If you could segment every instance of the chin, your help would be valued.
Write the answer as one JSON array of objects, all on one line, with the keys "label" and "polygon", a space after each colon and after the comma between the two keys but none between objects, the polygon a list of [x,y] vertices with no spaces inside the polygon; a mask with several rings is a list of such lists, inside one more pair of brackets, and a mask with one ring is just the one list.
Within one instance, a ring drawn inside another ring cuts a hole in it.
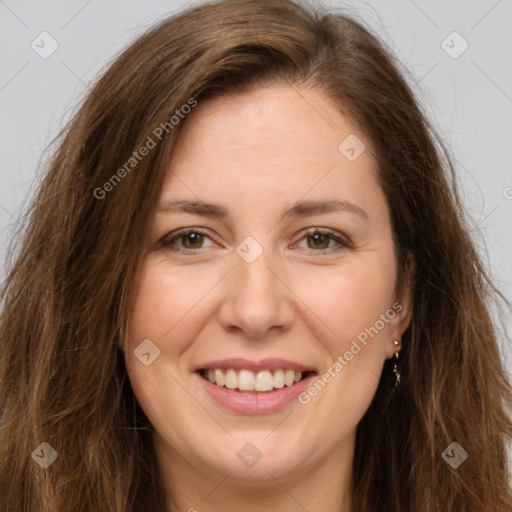
[{"label": "chin", "polygon": [[249,485],[259,485],[271,482],[275,484],[275,478],[283,478],[297,472],[299,468],[304,469],[305,463],[303,458],[304,450],[301,446],[294,447],[275,440],[265,439],[260,432],[258,436],[245,436],[243,441],[239,439],[231,440],[229,449],[227,443],[223,443],[225,449],[218,453],[209,456],[212,470],[223,475],[231,474],[230,482]]}]

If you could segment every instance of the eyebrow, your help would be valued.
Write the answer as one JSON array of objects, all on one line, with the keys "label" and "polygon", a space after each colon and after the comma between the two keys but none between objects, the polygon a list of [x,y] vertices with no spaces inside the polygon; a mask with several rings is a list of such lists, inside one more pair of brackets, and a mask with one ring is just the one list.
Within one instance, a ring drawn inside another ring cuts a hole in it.
[{"label": "eyebrow", "polygon": [[[327,201],[304,201],[295,203],[283,213],[281,220],[288,218],[301,218],[314,215],[330,213],[340,211],[346,211],[362,216],[365,220],[369,220],[369,216],[362,208],[355,204],[347,201],[337,200],[329,200]],[[229,216],[229,211],[224,207],[218,204],[208,203],[198,200],[165,200],[157,205],[157,212],[187,212],[214,218],[225,218]]]}]

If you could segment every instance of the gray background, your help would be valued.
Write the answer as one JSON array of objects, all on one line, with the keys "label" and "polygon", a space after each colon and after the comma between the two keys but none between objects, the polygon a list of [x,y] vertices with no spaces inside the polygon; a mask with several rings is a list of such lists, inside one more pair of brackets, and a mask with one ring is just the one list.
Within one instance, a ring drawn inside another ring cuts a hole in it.
[{"label": "gray background", "polygon": [[[410,81],[431,119],[450,148],[456,161],[461,189],[479,247],[497,285],[508,298],[512,299],[511,231],[512,219],[512,30],[512,0],[462,0],[450,1],[404,0],[363,2],[331,0],[323,3],[348,9],[368,23],[392,48],[411,73]],[[191,2],[154,0],[135,1],[117,0],[86,0],[56,1],[0,0],[0,253],[2,278],[6,269],[3,264],[10,235],[36,186],[44,149],[64,124],[89,88],[89,84],[114,56],[131,40],[165,15],[178,11]],[[38,44],[41,52],[50,50],[51,40],[40,35],[45,30],[58,44],[58,49],[45,60],[30,46]],[[505,364],[512,370],[512,351],[503,338]],[[512,322],[508,311],[505,318],[509,333]],[[462,37],[451,35],[455,30]]]}]

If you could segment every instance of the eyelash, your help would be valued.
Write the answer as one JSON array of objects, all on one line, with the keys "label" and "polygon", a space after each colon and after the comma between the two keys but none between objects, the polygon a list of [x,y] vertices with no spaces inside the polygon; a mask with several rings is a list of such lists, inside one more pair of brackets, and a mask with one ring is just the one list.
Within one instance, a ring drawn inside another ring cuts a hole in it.
[{"label": "eyelash", "polygon": [[[173,252],[184,254],[189,254],[193,252],[198,252],[204,248],[194,249],[172,247],[172,243],[181,238],[192,233],[202,235],[210,238],[205,230],[198,228],[185,228],[167,236],[160,242],[162,247]],[[334,251],[327,249],[332,249],[334,248],[321,249],[317,250],[313,249],[308,249],[315,253],[328,253],[337,252],[352,247],[352,244],[346,239],[340,236],[334,231],[323,228],[311,228],[306,231],[300,240],[316,234],[327,236],[338,244],[337,249],[335,246]]]}]

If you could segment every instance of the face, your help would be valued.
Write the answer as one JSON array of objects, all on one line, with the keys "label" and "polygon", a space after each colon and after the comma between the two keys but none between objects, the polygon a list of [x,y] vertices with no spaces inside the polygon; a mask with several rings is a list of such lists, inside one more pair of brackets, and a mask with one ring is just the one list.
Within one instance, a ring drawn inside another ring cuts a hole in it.
[{"label": "face", "polygon": [[276,85],[247,93],[200,102],[186,120],[166,175],[157,211],[147,233],[149,248],[143,267],[125,353],[128,373],[136,397],[155,429],[155,445],[159,458],[189,471],[216,476],[232,473],[232,478],[253,483],[272,476],[286,478],[331,465],[352,452],[355,429],[375,394],[385,359],[395,353],[394,338],[399,340],[410,319],[409,292],[396,289],[397,273],[388,206],[376,179],[369,141],[321,92],[309,89]]}]

